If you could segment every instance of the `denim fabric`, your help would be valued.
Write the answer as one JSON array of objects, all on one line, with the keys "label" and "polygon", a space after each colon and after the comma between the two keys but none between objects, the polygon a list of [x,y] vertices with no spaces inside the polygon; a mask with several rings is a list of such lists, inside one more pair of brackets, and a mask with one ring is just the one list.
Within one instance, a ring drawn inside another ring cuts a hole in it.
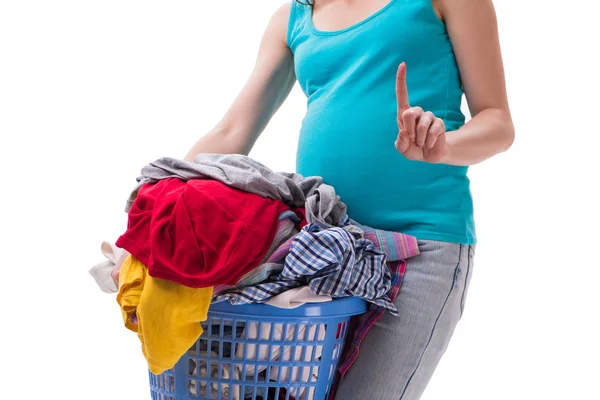
[{"label": "denim fabric", "polygon": [[469,284],[472,274],[475,245],[470,245],[418,240],[420,254],[408,259],[402,285],[394,302],[399,311],[398,317],[385,313],[369,331],[361,344],[360,353],[340,384],[335,399],[340,400],[418,400],[422,395],[449,343],[455,328],[464,311]]}]

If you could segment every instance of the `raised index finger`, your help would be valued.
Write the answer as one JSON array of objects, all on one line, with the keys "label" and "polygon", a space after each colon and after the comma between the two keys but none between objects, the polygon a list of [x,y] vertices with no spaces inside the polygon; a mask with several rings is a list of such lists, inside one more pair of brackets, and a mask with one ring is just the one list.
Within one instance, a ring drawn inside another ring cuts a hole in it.
[{"label": "raised index finger", "polygon": [[399,66],[397,71],[396,84],[396,92],[398,108],[398,117],[401,118],[401,114],[406,110],[410,108],[408,98],[408,94],[406,82],[406,65],[403,61]]}]

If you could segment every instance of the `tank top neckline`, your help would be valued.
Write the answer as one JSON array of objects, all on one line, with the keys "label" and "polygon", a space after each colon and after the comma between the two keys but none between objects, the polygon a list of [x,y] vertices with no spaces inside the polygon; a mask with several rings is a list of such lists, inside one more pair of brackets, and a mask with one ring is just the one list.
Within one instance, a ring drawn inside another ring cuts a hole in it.
[{"label": "tank top neckline", "polygon": [[387,4],[380,9],[364,19],[345,28],[337,30],[331,31],[326,31],[320,30],[316,28],[313,22],[313,7],[310,7],[310,11],[308,13],[308,22],[310,29],[313,33],[317,35],[330,36],[341,34],[348,31],[352,30],[369,22],[377,17],[382,14],[390,8],[398,0],[390,0]]}]

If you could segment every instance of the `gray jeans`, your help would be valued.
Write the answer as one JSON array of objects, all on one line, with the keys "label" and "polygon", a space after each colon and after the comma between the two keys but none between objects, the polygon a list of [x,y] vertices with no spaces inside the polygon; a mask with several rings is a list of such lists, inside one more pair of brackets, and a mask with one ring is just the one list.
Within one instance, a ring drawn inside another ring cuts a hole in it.
[{"label": "gray jeans", "polygon": [[442,356],[445,352],[455,328],[463,313],[466,295],[472,274],[475,246],[432,241],[418,241],[421,254],[407,260],[407,266],[400,291],[395,301],[400,313],[397,318],[387,313],[369,331],[361,345],[358,358],[341,383],[336,396],[336,400],[416,400],[420,398]]}]

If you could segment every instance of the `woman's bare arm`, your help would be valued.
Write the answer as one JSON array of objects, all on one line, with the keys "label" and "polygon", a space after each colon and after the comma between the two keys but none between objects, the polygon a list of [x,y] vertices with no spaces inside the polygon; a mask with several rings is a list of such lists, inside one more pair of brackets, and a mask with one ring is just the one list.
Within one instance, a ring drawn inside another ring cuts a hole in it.
[{"label": "woman's bare arm", "polygon": [[280,8],[272,17],[263,36],[254,68],[247,82],[223,117],[213,129],[198,140],[186,155],[185,160],[192,161],[200,153],[243,154],[248,154],[256,141],[265,128],[272,117],[289,94],[296,80],[294,71],[293,58],[292,54],[286,43],[286,38],[290,8],[289,3]]},{"label": "woman's bare arm", "polygon": [[498,35],[497,22],[492,0],[440,0],[439,5],[453,45],[460,71],[468,104],[473,118],[457,131],[447,132],[446,137],[449,149],[448,156],[443,162],[455,165],[473,165],[509,149],[514,139],[514,129],[507,98],[503,65]]},{"label": "woman's bare arm", "polygon": [[434,114],[419,107],[410,107],[406,83],[407,66],[403,63],[398,68],[396,86],[398,105],[398,123],[399,133],[395,143],[396,149],[408,159],[413,160],[461,166],[474,165],[510,148],[514,139],[514,129],[508,103],[495,13],[492,0],[433,0],[435,12],[445,23],[454,49],[472,119],[457,130],[446,132],[444,121]]}]

